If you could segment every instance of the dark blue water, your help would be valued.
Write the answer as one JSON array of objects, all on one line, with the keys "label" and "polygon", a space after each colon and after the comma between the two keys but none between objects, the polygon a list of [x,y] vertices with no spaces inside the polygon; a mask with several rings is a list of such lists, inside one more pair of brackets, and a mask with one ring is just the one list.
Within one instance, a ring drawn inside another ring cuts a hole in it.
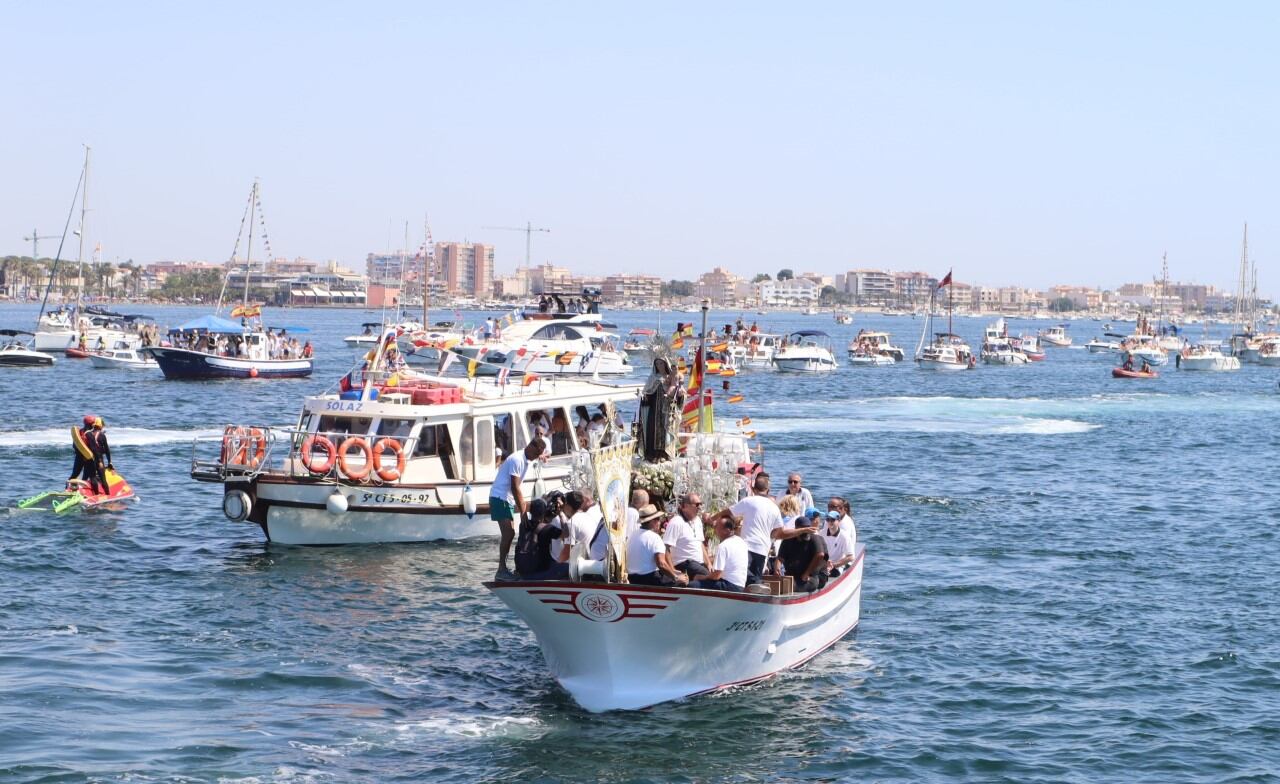
[{"label": "dark blue water", "polygon": [[[932,375],[906,365],[808,378],[747,372],[733,380],[747,401],[720,414],[722,423],[749,414],[773,473],[800,470],[817,497],[848,495],[868,551],[861,628],[803,669],[768,683],[637,713],[586,715],[549,678],[531,634],[478,584],[491,574],[495,542],[309,549],[268,546],[255,526],[229,523],[219,512],[219,488],[189,480],[190,438],[235,421],[289,423],[303,395],[329,386],[353,356],[339,341],[366,319],[364,312],[289,312],[322,349],[316,377],[300,381],[188,383],[61,360],[54,369],[0,372],[0,506],[63,481],[71,465],[68,428],[89,410],[106,418],[118,466],[143,497],[128,513],[76,516],[0,513],[0,779],[19,781],[999,781],[1268,781],[1280,770],[1280,561],[1275,461],[1280,437],[1279,372],[1250,365],[1235,373],[1186,373],[1167,367],[1156,381],[1113,381],[1107,358],[1052,348],[1048,361],[1027,367]],[[766,326],[827,328],[841,349],[859,327],[884,327],[910,352],[921,323],[871,315],[839,328],[826,317],[750,317]],[[622,327],[654,326],[655,314],[618,314]],[[27,308],[0,309],[8,327],[28,322]],[[198,310],[150,309],[175,325]],[[959,320],[956,328],[977,343],[982,321]],[[1101,325],[1080,321],[1072,330],[1081,343]]]}]

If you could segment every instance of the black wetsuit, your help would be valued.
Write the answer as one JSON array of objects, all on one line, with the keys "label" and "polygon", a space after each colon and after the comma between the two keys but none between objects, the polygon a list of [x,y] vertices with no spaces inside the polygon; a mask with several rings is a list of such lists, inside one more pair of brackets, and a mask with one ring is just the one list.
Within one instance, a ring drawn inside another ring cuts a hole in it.
[{"label": "black wetsuit", "polygon": [[102,495],[110,491],[105,478],[104,469],[111,464],[110,451],[105,432],[101,430],[95,429],[86,435],[86,441],[94,455],[94,459],[86,462],[84,479],[90,483],[90,489]]},{"label": "black wetsuit", "polygon": [[[87,470],[87,465],[92,461],[84,459],[79,450],[75,448],[73,442],[73,450],[75,458],[72,471],[68,481],[74,480],[80,477],[82,473]],[[91,428],[80,428],[80,434],[87,445],[89,442]]]}]

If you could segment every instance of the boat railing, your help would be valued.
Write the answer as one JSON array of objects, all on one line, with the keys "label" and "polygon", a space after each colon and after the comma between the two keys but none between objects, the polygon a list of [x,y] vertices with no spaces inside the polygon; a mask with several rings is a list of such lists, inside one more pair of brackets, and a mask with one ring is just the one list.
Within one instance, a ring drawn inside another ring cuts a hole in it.
[{"label": "boat railing", "polygon": [[[383,441],[395,442],[406,461],[414,456],[418,445],[418,437],[354,433],[347,431],[311,431],[283,427],[230,425],[221,436],[203,436],[193,439],[190,474],[193,479],[206,482],[249,481],[264,473],[294,478],[303,477],[317,478],[330,477],[351,481],[352,477],[341,474],[338,456],[345,441],[356,438],[364,439],[371,449]],[[372,468],[364,480],[375,484],[386,482],[378,477],[379,459],[375,454]],[[327,442],[333,450],[328,453],[323,441]],[[313,468],[308,468],[305,458],[309,458]],[[317,463],[326,470],[315,471]],[[366,464],[358,462],[360,469]],[[283,459],[276,459],[283,452]]]}]

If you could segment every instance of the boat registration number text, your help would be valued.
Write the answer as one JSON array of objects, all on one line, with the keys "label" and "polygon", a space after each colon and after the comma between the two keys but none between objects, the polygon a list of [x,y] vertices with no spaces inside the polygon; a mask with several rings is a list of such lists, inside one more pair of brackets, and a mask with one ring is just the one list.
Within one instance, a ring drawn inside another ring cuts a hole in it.
[{"label": "boat registration number text", "polygon": [[728,632],[737,631],[757,631],[762,629],[765,622],[762,620],[754,620],[752,621],[739,621],[732,623],[724,630]]},{"label": "boat registration number text", "polygon": [[359,504],[410,504],[427,505],[436,502],[433,492],[419,492],[381,493],[365,492],[361,493]]}]

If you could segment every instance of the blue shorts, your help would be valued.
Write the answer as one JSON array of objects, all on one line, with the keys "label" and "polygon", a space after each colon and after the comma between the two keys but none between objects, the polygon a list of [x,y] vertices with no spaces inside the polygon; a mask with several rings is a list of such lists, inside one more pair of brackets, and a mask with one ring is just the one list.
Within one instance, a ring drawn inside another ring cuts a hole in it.
[{"label": "blue shorts", "polygon": [[513,521],[515,517],[514,510],[511,504],[508,504],[506,500],[501,498],[489,497],[490,513],[490,519],[497,521]]}]

